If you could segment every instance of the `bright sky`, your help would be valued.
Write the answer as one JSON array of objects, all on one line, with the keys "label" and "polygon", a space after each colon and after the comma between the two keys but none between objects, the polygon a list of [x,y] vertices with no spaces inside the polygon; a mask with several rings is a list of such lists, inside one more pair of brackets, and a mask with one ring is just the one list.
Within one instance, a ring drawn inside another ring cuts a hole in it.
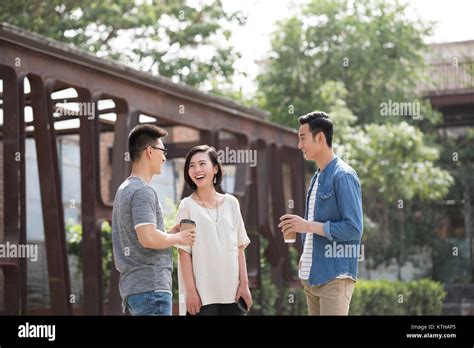
[{"label": "bright sky", "polygon": [[[231,41],[232,45],[242,54],[242,58],[237,62],[235,67],[240,71],[247,73],[248,77],[235,80],[236,89],[241,87],[245,95],[251,95],[256,91],[255,79],[258,74],[258,61],[263,59],[270,49],[270,35],[275,28],[274,23],[278,20],[289,16],[307,0],[223,0],[224,8],[230,11],[240,10],[247,15],[247,24],[243,27],[234,26]],[[410,0],[409,5],[410,11],[406,14],[411,17],[417,16],[426,21],[433,21],[437,23],[434,28],[434,34],[428,41],[429,43],[455,41],[474,40],[474,0]],[[0,124],[3,119],[3,113],[0,109]],[[27,109],[26,114],[27,120],[30,116],[31,112]],[[2,87],[0,82],[0,92]]]},{"label": "bright sky", "polygon": [[[236,64],[236,68],[247,73],[250,77],[236,82],[242,87],[245,94],[254,91],[255,87],[252,82],[258,73],[257,61],[265,57],[270,48],[270,34],[274,29],[274,24],[277,20],[288,16],[295,11],[295,7],[307,1],[299,0],[222,0],[226,10],[240,10],[249,16],[245,27],[236,27],[232,39],[232,43],[242,54],[242,59]],[[411,17],[418,16],[424,20],[437,22],[433,37],[429,39],[428,43],[455,41],[474,40],[474,0],[410,0],[409,5],[410,11],[406,14]]]}]

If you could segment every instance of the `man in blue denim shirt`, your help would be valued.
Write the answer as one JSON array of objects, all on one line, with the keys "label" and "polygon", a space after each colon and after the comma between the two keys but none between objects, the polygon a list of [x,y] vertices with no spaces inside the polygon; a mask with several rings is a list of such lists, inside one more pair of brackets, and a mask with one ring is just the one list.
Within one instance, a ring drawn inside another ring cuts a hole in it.
[{"label": "man in blue denim shirt", "polygon": [[284,234],[291,232],[301,233],[304,246],[299,265],[299,273],[307,298],[309,315],[347,315],[357,275],[358,264],[363,226],[362,199],[361,188],[357,174],[350,166],[334,154],[332,149],[333,125],[327,114],[323,112],[313,112],[299,118],[298,148],[303,151],[304,159],[317,162],[318,169],[312,177],[307,195],[304,219],[295,215],[287,214],[281,217],[279,226]]}]

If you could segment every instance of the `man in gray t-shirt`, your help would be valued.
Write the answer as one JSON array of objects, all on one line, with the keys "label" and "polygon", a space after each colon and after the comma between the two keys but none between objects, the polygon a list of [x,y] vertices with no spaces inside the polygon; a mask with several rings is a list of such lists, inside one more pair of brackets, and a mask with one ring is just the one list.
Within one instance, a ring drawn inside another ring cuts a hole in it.
[{"label": "man in gray t-shirt", "polygon": [[114,201],[112,221],[112,236],[115,266],[120,273],[119,289],[122,299],[123,311],[127,308],[132,315],[171,315],[172,297],[172,261],[171,246],[178,244],[193,245],[195,230],[189,230],[178,232],[179,226],[174,226],[170,234],[165,233],[163,222],[163,212],[156,192],[149,184],[153,176],[161,173],[161,168],[166,159],[166,151],[160,138],[166,135],[166,131],[153,125],[139,125],[132,130],[129,136],[129,150],[132,161],[132,175],[124,181],[117,191]]}]

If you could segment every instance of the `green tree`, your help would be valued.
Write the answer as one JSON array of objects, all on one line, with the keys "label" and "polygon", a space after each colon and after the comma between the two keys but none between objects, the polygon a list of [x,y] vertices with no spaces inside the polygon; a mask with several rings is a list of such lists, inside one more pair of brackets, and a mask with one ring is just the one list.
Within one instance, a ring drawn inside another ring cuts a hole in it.
[{"label": "green tree", "polygon": [[399,268],[399,278],[401,266],[410,258],[416,247],[425,246],[434,246],[434,225],[433,214],[422,213],[422,206],[441,201],[447,194],[453,180],[452,176],[446,171],[437,166],[440,150],[429,141],[419,128],[404,122],[380,124],[353,125],[356,119],[344,100],[348,94],[342,83],[330,81],[321,86],[321,99],[329,112],[337,130],[334,142],[334,151],[357,171],[363,188],[365,221],[366,230],[363,239],[366,249],[370,251],[370,262],[373,267],[396,258]]},{"label": "green tree", "polygon": [[[365,206],[370,218],[378,222],[378,228],[372,239],[372,250],[379,250],[384,260],[391,256],[397,258],[399,267],[403,264],[409,251],[410,244],[406,242],[409,233],[425,232],[420,229],[407,230],[407,218],[412,216],[414,212],[414,206],[419,202],[440,201],[446,195],[453,180],[449,172],[436,166],[439,155],[439,150],[425,143],[424,136],[421,131],[405,122],[390,124],[383,125],[371,124],[355,129],[354,138],[345,137],[345,145],[349,144],[353,148],[348,150],[350,162],[359,173],[364,189],[364,193],[366,197]],[[434,237],[433,231],[429,234]]]},{"label": "green tree", "polygon": [[239,12],[227,13],[223,8],[221,0],[191,5],[185,0],[142,1],[132,0],[106,0],[102,1],[86,0],[69,0],[37,1],[19,0],[3,2],[0,14],[0,21],[4,21],[64,42],[68,42],[102,57],[130,64],[142,70],[171,78],[176,82],[181,82],[191,85],[210,88],[211,83],[224,84],[230,82],[235,72],[232,64],[240,55],[228,43],[231,33],[229,28],[233,24],[243,25],[246,18]]},{"label": "green tree", "polygon": [[[272,49],[264,64],[265,70],[258,76],[260,105],[272,112],[271,120],[296,128],[298,116],[314,110],[328,110],[335,125],[335,152],[357,170],[363,187],[363,194],[365,230],[363,240],[369,257],[370,267],[396,260],[400,269],[397,276],[401,277],[401,266],[422,246],[434,246],[435,204],[439,204],[453,182],[452,175],[438,167],[439,151],[431,131],[440,118],[440,114],[432,110],[430,103],[416,94],[417,86],[424,73],[422,52],[426,48],[422,40],[430,33],[430,26],[418,20],[410,20],[404,15],[408,5],[393,1],[364,0],[354,2],[343,0],[313,0],[302,7],[300,14],[278,22],[272,41]],[[394,103],[411,103],[419,107],[419,117],[382,117],[381,106],[390,101]]]},{"label": "green tree", "polygon": [[430,33],[430,27],[417,20],[410,20],[404,15],[407,5],[392,1],[364,0],[359,1],[337,0],[313,0],[303,7],[300,14],[279,22],[273,35],[271,52],[265,62],[265,69],[258,77],[261,106],[272,113],[272,121],[291,126],[296,126],[296,116],[317,109],[323,109],[325,105],[320,88],[327,81],[341,81],[348,92],[346,100],[349,108],[358,118],[358,123],[371,122],[383,123],[386,119],[380,117],[380,104],[391,100],[395,102],[420,102],[423,116],[428,119],[435,118],[428,104],[420,101],[412,94],[423,72],[422,50],[425,46],[422,39]]}]

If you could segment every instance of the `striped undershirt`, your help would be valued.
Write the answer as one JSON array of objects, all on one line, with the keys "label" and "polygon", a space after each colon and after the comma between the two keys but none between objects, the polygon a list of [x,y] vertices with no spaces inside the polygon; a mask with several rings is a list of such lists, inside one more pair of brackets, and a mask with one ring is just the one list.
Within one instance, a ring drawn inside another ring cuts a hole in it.
[{"label": "striped undershirt", "polygon": [[[313,238],[313,233],[306,233],[306,236],[302,255],[301,256],[301,266],[299,270],[299,278],[301,279],[308,280],[312,263]],[[318,185],[319,174],[310,190],[310,194],[308,206],[308,220],[312,220],[314,215],[315,202]]]},{"label": "striped undershirt", "polygon": [[[298,274],[300,279],[308,280],[312,264],[313,238],[313,233],[306,233],[306,236],[302,255],[301,256],[301,266]],[[308,220],[312,220],[314,216],[315,203],[318,186],[319,174],[310,190],[310,196],[308,206]],[[348,278],[355,281],[355,278],[347,274],[340,274],[335,278],[342,279]]]}]

